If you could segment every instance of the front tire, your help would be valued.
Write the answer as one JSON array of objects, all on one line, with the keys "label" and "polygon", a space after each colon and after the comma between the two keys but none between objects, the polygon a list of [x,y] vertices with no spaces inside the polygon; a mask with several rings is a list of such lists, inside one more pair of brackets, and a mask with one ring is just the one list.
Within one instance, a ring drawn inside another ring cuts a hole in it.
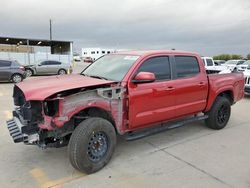
[{"label": "front tire", "polygon": [[206,124],[209,128],[217,130],[224,128],[227,124],[229,120],[231,113],[231,104],[229,100],[225,97],[218,96],[220,97],[217,97],[211,109],[207,114],[209,117],[205,121]]},{"label": "front tire", "polygon": [[108,121],[102,118],[94,117],[86,120],[80,123],[73,132],[69,142],[68,151],[70,161],[73,167],[82,172],[89,174],[93,173],[101,169],[108,163],[111,158],[115,148],[116,144],[116,133],[114,128],[112,124]]},{"label": "front tire", "polygon": [[34,74],[32,70],[31,69],[27,69],[26,72],[26,76],[29,77],[30,77]]}]

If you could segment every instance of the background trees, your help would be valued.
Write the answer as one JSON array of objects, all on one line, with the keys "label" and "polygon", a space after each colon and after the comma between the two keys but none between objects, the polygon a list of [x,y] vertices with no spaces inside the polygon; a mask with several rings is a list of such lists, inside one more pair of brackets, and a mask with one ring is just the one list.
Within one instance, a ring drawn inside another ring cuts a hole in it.
[{"label": "background trees", "polygon": [[250,60],[250,52],[247,56],[247,59]]},{"label": "background trees", "polygon": [[[212,59],[217,60],[225,60],[228,61],[226,60],[237,59],[242,59],[244,58],[240,55],[236,54],[220,54],[212,57],[214,58]],[[248,54],[247,58],[250,59],[250,54]]]}]

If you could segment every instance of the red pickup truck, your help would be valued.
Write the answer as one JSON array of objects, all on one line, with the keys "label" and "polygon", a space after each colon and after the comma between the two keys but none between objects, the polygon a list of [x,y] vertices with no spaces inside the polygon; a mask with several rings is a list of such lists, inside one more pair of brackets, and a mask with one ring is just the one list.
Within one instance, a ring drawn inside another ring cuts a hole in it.
[{"label": "red pickup truck", "polygon": [[132,51],[107,55],[99,59],[77,75],[62,75],[28,80],[15,86],[13,95],[15,107],[12,120],[6,121],[9,131],[15,143],[22,142],[26,144],[37,145],[43,148],[50,147],[59,147],[68,145],[69,157],[72,165],[81,172],[92,173],[98,171],[109,161],[115,148],[117,135],[122,135],[128,140],[133,140],[190,123],[195,121],[204,120],[207,126],[213,129],[221,129],[225,127],[230,117],[231,105],[244,97],[244,78],[242,73],[220,74],[207,74],[200,56],[195,53],[175,51]]}]

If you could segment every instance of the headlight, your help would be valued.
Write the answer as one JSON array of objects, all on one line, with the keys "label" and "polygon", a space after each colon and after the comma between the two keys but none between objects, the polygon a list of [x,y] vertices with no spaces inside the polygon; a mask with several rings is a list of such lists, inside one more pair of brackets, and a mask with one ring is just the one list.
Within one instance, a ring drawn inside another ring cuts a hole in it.
[{"label": "headlight", "polygon": [[59,104],[59,100],[53,100],[49,101],[45,101],[43,104],[44,110],[45,115],[49,116],[53,116],[56,115],[57,111],[58,113]]}]

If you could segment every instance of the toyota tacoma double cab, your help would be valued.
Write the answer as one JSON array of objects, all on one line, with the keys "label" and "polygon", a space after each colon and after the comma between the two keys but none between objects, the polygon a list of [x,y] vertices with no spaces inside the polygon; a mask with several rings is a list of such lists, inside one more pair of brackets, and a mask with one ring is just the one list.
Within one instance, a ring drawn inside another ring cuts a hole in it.
[{"label": "toyota tacoma double cab", "polygon": [[68,146],[69,159],[73,167],[83,172],[93,173],[104,167],[110,160],[116,146],[117,135],[123,135],[126,140],[133,140],[174,128],[196,121],[204,120],[208,127],[218,130],[224,128],[229,121],[232,105],[244,97],[244,78],[242,73],[218,74],[207,74],[201,57],[197,53],[173,51],[139,51],[121,52],[104,56],[91,64],[79,74],[55,76],[25,81],[14,86],[13,96],[15,107],[12,120],[7,121],[7,127],[15,143],[22,142],[29,145],[37,145],[42,148]]}]

